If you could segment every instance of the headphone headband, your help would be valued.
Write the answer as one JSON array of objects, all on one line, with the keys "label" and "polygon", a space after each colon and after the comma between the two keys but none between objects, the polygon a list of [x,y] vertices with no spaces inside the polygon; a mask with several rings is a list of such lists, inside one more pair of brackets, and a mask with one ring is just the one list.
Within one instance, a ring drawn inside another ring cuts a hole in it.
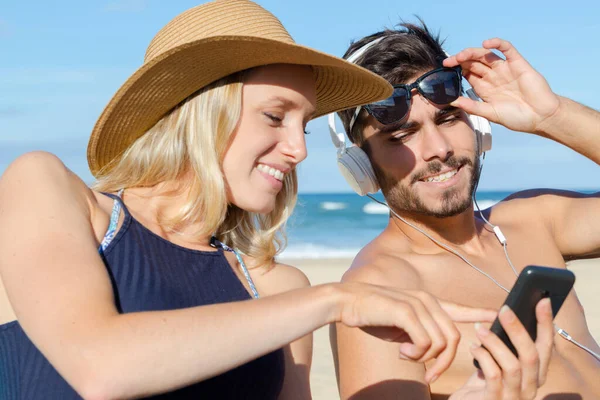
[{"label": "headphone headband", "polygon": [[356,63],[359,57],[363,55],[367,50],[378,43],[382,40],[384,39],[383,35],[382,37],[377,38],[365,44],[353,53],[347,58],[347,61],[351,63]]},{"label": "headphone headband", "polygon": [[[346,146],[345,136],[343,132],[339,133],[336,129],[335,120],[335,113],[330,113],[328,116],[328,123],[329,127],[330,135],[332,142],[337,149],[339,155],[345,152]],[[383,36],[366,43],[348,57],[347,61],[351,63],[355,63],[367,50],[381,41],[385,38]]]}]

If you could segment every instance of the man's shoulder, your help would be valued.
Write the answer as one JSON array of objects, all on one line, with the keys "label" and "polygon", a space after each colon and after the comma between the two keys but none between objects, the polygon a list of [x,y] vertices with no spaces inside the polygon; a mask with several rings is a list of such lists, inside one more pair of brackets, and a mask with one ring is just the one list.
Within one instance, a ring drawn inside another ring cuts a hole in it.
[{"label": "man's shoulder", "polygon": [[520,225],[526,222],[532,222],[536,221],[541,222],[540,218],[547,213],[551,212],[563,199],[585,197],[585,194],[571,191],[552,189],[539,188],[520,191],[511,194],[491,207],[481,211],[492,223],[499,224],[508,224],[513,223]]},{"label": "man's shoulder", "polygon": [[351,266],[342,277],[342,281],[347,281],[368,283],[377,285],[388,286],[401,287],[405,289],[416,289],[421,287],[421,276],[418,270],[410,261],[409,254],[402,251],[397,248],[394,250],[382,245],[377,239],[363,248],[357,255]]}]

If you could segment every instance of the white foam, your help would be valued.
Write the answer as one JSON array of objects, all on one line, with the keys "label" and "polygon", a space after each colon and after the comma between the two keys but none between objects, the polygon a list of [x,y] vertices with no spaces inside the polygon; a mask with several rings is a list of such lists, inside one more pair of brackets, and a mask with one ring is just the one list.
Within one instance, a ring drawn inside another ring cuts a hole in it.
[{"label": "white foam", "polygon": [[312,243],[306,243],[304,244],[300,244],[289,246],[279,255],[280,258],[295,259],[317,259],[324,258],[328,259],[337,258],[354,258],[361,248],[342,248],[330,246],[319,245]]},{"label": "white foam", "polygon": [[345,203],[341,202],[323,202],[319,205],[321,209],[322,209],[330,211],[346,209],[349,206]]},{"label": "white foam", "polygon": [[377,203],[367,203],[363,208],[363,212],[367,214],[387,214],[389,213],[389,209],[385,206]]},{"label": "white foam", "polygon": [[501,200],[483,200],[477,202],[479,206],[479,207],[482,211],[493,206],[499,202]]},{"label": "white foam", "polygon": [[[377,203],[368,203],[363,208],[363,212],[367,214],[388,214],[389,212],[387,207]],[[498,203],[501,200],[482,200],[477,202],[481,210],[483,210],[491,207]]]}]

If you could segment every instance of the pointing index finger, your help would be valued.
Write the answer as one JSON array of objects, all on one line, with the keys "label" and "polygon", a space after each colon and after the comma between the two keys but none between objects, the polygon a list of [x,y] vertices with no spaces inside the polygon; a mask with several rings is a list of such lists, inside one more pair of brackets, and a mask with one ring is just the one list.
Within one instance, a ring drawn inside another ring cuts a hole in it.
[{"label": "pointing index finger", "polygon": [[493,310],[470,307],[440,300],[439,303],[452,320],[456,322],[490,322],[494,320],[497,314],[497,312]]}]

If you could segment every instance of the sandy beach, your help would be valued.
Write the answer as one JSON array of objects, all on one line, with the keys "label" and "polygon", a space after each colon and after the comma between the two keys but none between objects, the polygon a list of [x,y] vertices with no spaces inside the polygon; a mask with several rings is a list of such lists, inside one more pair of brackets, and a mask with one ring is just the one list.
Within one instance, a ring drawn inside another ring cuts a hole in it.
[{"label": "sandy beach", "polygon": [[[575,289],[580,300],[584,307],[588,325],[596,341],[600,342],[600,308],[595,300],[596,292],[600,284],[600,258],[591,260],[581,260],[569,263],[568,267],[575,273],[576,277]],[[313,399],[318,400],[330,400],[339,399],[332,356],[329,341],[328,327],[324,327],[315,332],[314,341],[313,363],[311,373],[311,380]],[[279,261],[299,267],[308,277],[313,285],[340,280],[342,275],[351,263],[350,259],[283,259]]]}]

